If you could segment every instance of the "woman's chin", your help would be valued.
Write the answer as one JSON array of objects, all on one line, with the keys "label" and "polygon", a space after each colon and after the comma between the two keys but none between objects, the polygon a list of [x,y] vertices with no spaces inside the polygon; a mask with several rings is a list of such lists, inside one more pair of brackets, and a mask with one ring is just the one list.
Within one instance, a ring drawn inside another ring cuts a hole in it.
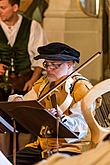
[{"label": "woman's chin", "polygon": [[54,77],[48,77],[48,80],[51,82],[56,81],[56,78]]}]

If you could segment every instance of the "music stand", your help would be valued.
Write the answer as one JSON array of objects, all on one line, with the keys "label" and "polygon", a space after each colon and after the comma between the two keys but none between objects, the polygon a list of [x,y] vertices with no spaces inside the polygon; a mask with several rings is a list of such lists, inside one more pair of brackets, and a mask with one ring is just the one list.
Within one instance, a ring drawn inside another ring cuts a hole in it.
[{"label": "music stand", "polygon": [[[56,133],[56,123],[57,118],[54,116],[39,103],[36,101],[24,101],[20,102],[0,102],[0,106],[2,110],[12,118],[14,119],[21,125],[31,133],[35,135],[39,135],[40,130],[42,126],[47,126],[51,129]],[[70,138],[78,138],[78,134],[77,132],[75,133],[71,132],[60,120],[59,125],[59,137]]]},{"label": "music stand", "polygon": [[35,135],[39,135],[39,133],[41,129],[42,126],[45,126],[54,131],[54,137],[58,137],[71,138],[78,138],[78,134],[76,133],[71,132],[63,123],[59,121],[59,135],[55,134],[57,133],[56,127],[57,129],[57,118],[55,117],[48,111],[39,103],[36,101],[22,101],[18,102],[0,102],[0,108],[7,114],[12,118],[13,118],[13,125],[14,129],[13,138],[14,136],[13,145],[13,164],[16,165],[16,125],[15,121],[16,121],[20,124],[31,133]]}]

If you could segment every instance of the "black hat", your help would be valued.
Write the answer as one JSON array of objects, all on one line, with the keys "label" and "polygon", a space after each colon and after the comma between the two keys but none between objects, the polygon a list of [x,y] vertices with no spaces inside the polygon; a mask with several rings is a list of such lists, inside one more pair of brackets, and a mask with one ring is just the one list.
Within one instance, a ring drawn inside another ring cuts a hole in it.
[{"label": "black hat", "polygon": [[54,42],[49,44],[44,46],[38,47],[38,51],[39,55],[33,58],[36,60],[42,59],[51,60],[66,61],[77,61],[75,62],[79,63],[80,57],[80,52],[69,46],[63,43],[58,42]]}]

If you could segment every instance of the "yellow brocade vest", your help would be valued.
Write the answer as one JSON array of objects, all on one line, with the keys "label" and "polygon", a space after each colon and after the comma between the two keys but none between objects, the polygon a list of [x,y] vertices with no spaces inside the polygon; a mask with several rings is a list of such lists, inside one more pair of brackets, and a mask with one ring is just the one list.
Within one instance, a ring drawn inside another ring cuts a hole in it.
[{"label": "yellow brocade vest", "polygon": [[[67,92],[65,92],[65,85],[66,87],[70,92],[71,97],[73,98],[71,102],[67,104],[69,104],[67,108],[67,109],[64,110],[64,114],[66,115],[70,115],[72,113],[69,110],[70,107],[74,104],[79,101],[86,95],[90,88],[91,89],[93,87],[89,81],[81,75],[77,73],[72,79],[72,81],[70,80],[66,85],[66,82],[62,85],[56,89],[55,88],[56,99],[58,106],[61,106],[65,100],[67,96]],[[50,84],[47,78],[48,77],[42,76],[34,85],[34,89],[36,93],[38,98],[39,98],[47,92],[48,92],[50,88]],[[31,143],[25,146],[28,147],[32,147],[36,148],[39,144],[41,146],[42,150],[46,150],[47,145],[46,144],[46,139],[42,137],[38,137],[37,141],[33,142],[35,143]],[[52,107],[52,103],[51,102],[50,95],[49,95],[40,103],[47,109],[53,108]],[[54,138],[48,138],[48,146],[50,150],[56,148],[56,139]],[[62,147],[63,144],[66,143],[65,139],[63,138],[59,138],[59,147]],[[64,77],[63,78],[55,82],[55,85],[57,85]]]}]

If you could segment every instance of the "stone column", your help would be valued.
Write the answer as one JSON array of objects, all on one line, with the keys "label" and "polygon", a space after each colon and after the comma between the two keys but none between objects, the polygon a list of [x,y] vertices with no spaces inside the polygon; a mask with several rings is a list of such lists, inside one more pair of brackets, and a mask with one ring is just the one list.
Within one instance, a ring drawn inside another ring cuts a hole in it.
[{"label": "stone column", "polygon": [[[83,13],[80,7],[79,2],[80,1],[74,0],[50,0],[49,3],[49,7],[46,12],[45,14],[44,23],[44,28],[46,31],[49,41],[50,42],[57,41],[64,42],[77,49],[81,52],[81,60],[80,65],[84,62],[94,54],[98,51],[102,51],[102,18],[101,11],[98,18],[88,16]],[[81,72],[82,73],[90,79],[95,83],[101,80],[102,78],[102,57],[99,57],[90,64],[84,68]],[[95,73],[94,71],[95,68]]]}]

